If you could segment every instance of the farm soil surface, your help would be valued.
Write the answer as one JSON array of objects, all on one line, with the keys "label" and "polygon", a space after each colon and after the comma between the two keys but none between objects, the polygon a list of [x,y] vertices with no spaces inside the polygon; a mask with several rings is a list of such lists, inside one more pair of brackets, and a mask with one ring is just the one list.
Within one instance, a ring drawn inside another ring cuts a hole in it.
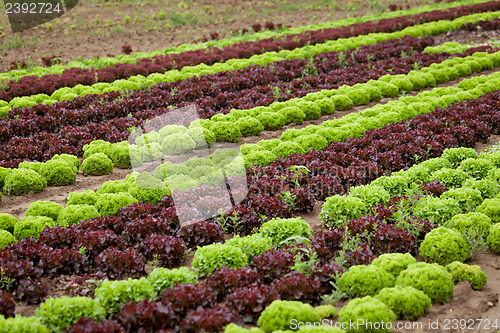
[{"label": "farm soil surface", "polygon": [[[183,43],[190,43],[199,38],[218,32],[219,36],[231,35],[234,30],[240,31],[245,28],[252,32],[252,25],[258,23],[263,24],[268,21],[294,27],[336,20],[350,16],[360,16],[384,10],[389,11],[389,5],[394,5],[399,9],[406,9],[433,3],[431,0],[377,0],[357,0],[346,3],[341,1],[295,0],[270,1],[262,0],[239,1],[235,0],[217,0],[183,1],[184,6],[179,6],[180,1],[165,0],[155,1],[147,0],[143,2],[134,0],[109,1],[82,1],[72,10],[61,18],[32,29],[13,34],[8,24],[7,15],[0,16],[0,45],[0,71],[8,71],[12,61],[31,61],[37,66],[42,65],[40,58],[55,55],[61,58],[63,64],[81,57],[85,59],[118,55],[122,53],[122,46],[130,44],[133,52],[151,52],[170,46],[176,46]],[[166,15],[166,20],[152,19],[153,15],[157,16],[163,11]],[[130,23],[123,23],[126,16],[131,18]],[[96,25],[96,18],[101,22]],[[52,30],[47,30],[50,23]]]},{"label": "farm soil surface", "polygon": [[449,32],[435,36],[436,46],[445,42],[458,42],[462,44],[486,44],[491,41],[498,41],[500,36],[500,32],[495,30],[489,31],[467,31],[457,30],[459,31]]}]

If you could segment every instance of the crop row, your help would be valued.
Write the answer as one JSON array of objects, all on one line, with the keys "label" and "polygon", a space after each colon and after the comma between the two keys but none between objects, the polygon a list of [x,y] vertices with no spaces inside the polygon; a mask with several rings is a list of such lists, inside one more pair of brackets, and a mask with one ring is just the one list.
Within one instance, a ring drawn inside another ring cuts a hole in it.
[{"label": "crop row", "polygon": [[[71,100],[76,97],[91,94],[100,94],[104,92],[144,89],[159,82],[172,82],[180,79],[184,80],[190,77],[205,74],[211,74],[226,70],[230,71],[247,67],[251,65],[263,65],[276,61],[294,58],[306,58],[318,53],[337,50],[341,51],[382,40],[401,37],[407,35],[419,36],[437,34],[451,30],[457,30],[465,23],[497,17],[497,13],[481,13],[461,17],[451,21],[442,20],[438,22],[432,22],[408,27],[400,31],[393,28],[389,29],[393,33],[371,33],[366,36],[351,37],[346,39],[341,39],[311,46],[307,46],[296,48],[292,51],[284,50],[277,52],[273,51],[253,56],[249,59],[234,59],[235,55],[227,56],[229,60],[223,63],[216,63],[210,66],[203,63],[195,66],[185,66],[180,71],[176,69],[168,71],[164,74],[155,73],[148,76],[138,75],[131,77],[127,80],[116,80],[112,79],[113,83],[100,82],[90,86],[78,85],[73,88],[61,88],[53,92],[51,96],[42,93],[28,97],[12,97],[6,92],[2,93],[7,96],[0,98],[3,102],[1,108],[8,111],[12,107],[19,107],[32,106],[40,103],[52,104],[58,101]],[[35,82],[23,84],[17,83],[22,91],[15,95],[23,96],[30,95],[32,87],[40,86]],[[74,72],[67,78],[74,81],[79,74]],[[273,43],[267,42],[272,45],[286,42],[278,40]],[[51,85],[48,81],[44,79],[42,85]],[[150,62],[146,66],[158,66]],[[299,43],[292,40],[290,43]],[[88,79],[96,77],[91,75]],[[245,52],[250,52],[245,47]],[[278,46],[272,46],[278,50]],[[211,52],[209,56],[215,56]],[[183,59],[189,59],[186,55]],[[4,100],[10,100],[9,104]],[[351,31],[345,32],[350,35]]]},{"label": "crop row", "polygon": [[337,28],[365,22],[369,21],[373,21],[407,15],[415,14],[438,9],[443,10],[452,7],[478,4],[489,1],[479,0],[467,0],[465,1],[458,1],[449,4],[442,3],[414,8],[410,10],[381,13],[374,15],[367,15],[363,17],[350,18],[336,21],[310,25],[287,29],[285,31],[275,32],[268,31],[245,36],[204,43],[188,45],[184,44],[177,47],[168,47],[158,51],[150,53],[137,53],[133,55],[122,55],[112,58],[103,58],[73,61],[69,63],[65,66],[61,65],[55,65],[50,68],[36,67],[29,70],[14,70],[8,73],[0,74],[0,81],[17,81],[21,78],[28,75],[34,75],[39,76],[51,74],[61,75],[63,71],[72,67],[77,68],[95,68],[99,69],[105,66],[113,66],[123,63],[136,63],[143,58],[150,58],[165,54],[180,53],[190,51],[194,51],[210,47],[223,48],[239,42],[244,42],[255,41],[262,39],[280,38],[286,35],[293,34],[299,34],[308,31],[317,31],[327,28]]},{"label": "crop row", "polygon": [[[138,111],[160,108],[164,109],[171,105],[181,107],[190,103],[199,102],[208,97],[214,100],[211,106],[206,112],[219,109],[227,109],[232,103],[232,99],[238,98],[242,92],[251,93],[253,88],[281,83],[292,82],[300,78],[325,74],[348,67],[353,67],[359,64],[388,59],[392,57],[400,58],[402,54],[408,56],[416,52],[421,52],[426,47],[435,43],[432,37],[425,37],[421,39],[414,37],[405,37],[398,39],[393,39],[370,45],[361,46],[358,50],[350,50],[343,52],[328,52],[315,55],[310,60],[296,59],[274,62],[263,67],[253,66],[244,69],[210,74],[170,83],[163,83],[153,86],[149,92],[131,91],[125,99],[120,96],[103,103],[97,95],[89,95],[81,102],[70,103],[64,108],[80,112],[83,124],[90,120],[97,121],[103,121],[95,115],[89,117],[84,114],[90,112],[97,113],[93,108],[104,108],[108,118],[112,117],[109,108],[115,104],[118,109],[126,108],[132,116]],[[6,119],[11,120],[17,118],[28,118],[34,114],[42,112],[35,109],[13,109],[7,114]],[[152,103],[152,99],[161,98],[161,102]],[[53,108],[49,108],[46,114],[50,114]],[[64,122],[68,125],[75,125],[70,122]],[[308,83],[315,87],[314,82]],[[336,72],[337,75],[345,72]],[[285,95],[286,90],[281,89]],[[221,98],[225,94],[226,98]]]},{"label": "crop row", "polygon": [[[225,307],[218,311],[242,316],[252,323],[265,306],[256,309],[253,302],[264,302],[266,306],[276,299],[291,300],[301,299],[313,303],[319,300],[317,296],[331,291],[332,274],[341,270],[331,260],[335,253],[339,235],[332,231],[323,231],[315,234],[311,244],[321,258],[311,275],[291,271],[299,269],[292,248],[267,250],[266,240],[258,241],[258,235],[251,240],[255,247],[249,254],[245,241],[233,241],[231,245],[213,246],[197,253],[193,265],[201,269],[216,269],[206,281],[195,284],[189,277],[180,280],[188,285],[175,285],[157,280],[161,273],[147,279],[106,282],[96,291],[96,298],[101,300],[110,315],[124,311],[140,311],[133,302],[127,307],[119,309],[127,299],[137,302],[146,297],[155,298],[156,292],[151,281],[161,288],[171,288],[162,292],[162,302],[169,301],[183,306],[173,309],[178,321],[164,321],[183,326],[191,320],[200,325],[193,317],[219,316],[211,309],[220,299],[231,305],[232,310]],[[254,210],[269,217],[290,217],[290,206],[286,211],[275,206],[280,200],[276,195],[288,189],[311,191],[309,181],[329,186],[331,182],[325,183],[326,177],[334,177],[341,183],[339,170],[353,170],[346,184],[365,184],[383,174],[384,168],[372,159],[388,151],[395,158],[406,159],[408,165],[414,164],[415,156],[406,152],[414,152],[422,159],[439,156],[446,147],[473,146],[476,140],[485,140],[489,134],[499,132],[497,102],[499,92],[495,91],[476,100],[469,100],[417,117],[409,122],[403,121],[367,133],[364,137],[330,145],[325,151],[296,155],[274,162],[270,167],[253,167],[248,176],[253,193],[246,202],[236,208],[236,214],[247,227]],[[149,204],[135,204],[123,209],[118,217],[97,218],[64,228],[57,227],[44,229],[38,241],[33,239],[22,241],[1,251],[0,255],[6,276],[12,279],[11,287],[16,296],[25,295],[24,301],[35,301],[44,291],[37,281],[41,275],[48,275],[59,270],[85,270],[86,264],[81,264],[81,258],[92,258],[102,270],[116,274],[123,268],[136,272],[141,266],[138,253],[131,250],[101,250],[107,247],[146,236],[150,245],[152,238],[163,237],[151,234],[158,223],[163,231],[178,227],[166,216],[173,211],[168,196],[164,196],[160,204],[153,206]],[[208,231],[218,226],[212,222],[200,222],[190,225],[189,239],[199,238],[210,244],[215,233]],[[283,230],[278,219],[261,226],[261,234],[270,235],[275,245],[288,236],[276,230]],[[347,256],[348,265],[369,263],[374,252],[366,245]],[[298,235],[311,236],[299,218],[282,221]],[[233,270],[218,267],[224,264],[239,267],[243,264],[241,254],[245,252],[245,259],[250,253],[257,253],[249,267]],[[407,240],[405,232],[396,232],[392,242],[404,247]],[[65,264],[53,264],[56,257],[54,253],[73,253],[73,258],[68,254]],[[302,165],[310,169],[308,173],[290,171],[291,165]],[[381,234],[384,238],[379,242],[373,237],[373,244],[386,244],[385,234]],[[248,290],[243,287],[252,285],[252,281],[269,287],[254,286]],[[102,259],[105,255],[107,264],[115,267],[102,268]],[[151,311],[156,315],[155,304],[145,301],[144,306],[151,304]],[[156,325],[140,320],[134,325]],[[29,296],[19,291],[31,287]],[[400,152],[393,147],[404,146],[405,150]],[[312,206],[308,205],[296,210],[309,210]],[[130,229],[138,222],[142,229]],[[274,197],[275,209],[268,205]],[[77,254],[83,245],[88,250]],[[281,207],[288,206],[286,202],[281,200]],[[259,292],[252,288],[268,288]],[[443,302],[450,298],[445,293]],[[331,188],[332,192],[339,193],[338,189]],[[329,176],[323,172],[336,172]],[[200,304],[203,308],[194,313]],[[215,255],[216,260],[207,260]],[[80,325],[91,325],[81,321]],[[390,229],[389,225],[380,228]],[[165,250],[165,239],[162,245]],[[428,145],[435,149],[429,150]]]},{"label": "crop row", "polygon": [[[110,122],[98,124],[92,123],[74,130],[69,125],[58,134],[43,132],[31,136],[27,138],[19,137],[12,138],[5,146],[3,153],[4,166],[15,166],[24,159],[31,159],[46,160],[55,154],[68,153],[75,154],[78,148],[93,140],[89,131],[94,135],[94,139],[104,139],[108,141],[115,142],[128,139],[130,133],[126,130],[131,126],[139,125],[140,121],[125,117],[115,119]],[[443,65],[446,70],[432,70],[428,73],[418,72],[410,77],[414,83],[403,81],[399,82],[400,88],[390,84],[381,82],[375,85],[382,85],[381,88],[371,88],[375,100],[377,95],[386,96],[396,96],[399,89],[406,89],[411,90],[414,84],[418,84],[419,88],[436,85],[437,78],[439,83],[447,82],[451,75],[457,76],[470,74],[472,65],[476,70],[480,70],[493,67],[492,59],[496,63],[496,53],[491,55],[485,54],[470,57],[476,60],[475,64],[468,62],[468,58],[462,58],[468,64],[458,64],[454,66],[463,72],[453,71],[446,61]],[[10,131],[20,134],[30,135],[39,129],[34,119],[16,119],[9,121],[4,120],[6,125],[3,129],[5,134],[4,138],[8,138]],[[222,141],[236,141],[230,136],[228,137],[236,127],[222,118],[211,128],[215,134],[215,139]],[[346,101],[352,105],[366,104],[371,100],[371,96],[365,101],[366,93],[354,86],[349,97],[342,98],[338,104],[345,108]],[[45,124],[55,127],[56,119],[61,119],[61,116],[37,116],[38,119],[43,119]],[[281,109],[286,106],[294,106],[300,99],[277,104],[281,113],[295,110],[288,108]],[[285,114],[286,123],[293,121],[297,122],[295,113],[303,114],[299,109],[289,114]],[[181,120],[186,117],[182,112],[176,114]],[[311,109],[316,118],[322,113]],[[309,108],[310,103],[302,106]],[[99,133],[103,133],[104,137],[99,137]],[[15,124],[15,132],[11,129]],[[317,95],[317,99],[324,97]],[[337,106],[337,110],[344,108]],[[23,132],[23,127],[27,129]],[[332,98],[337,99],[334,95]]]},{"label": "crop row", "polygon": [[[90,122],[98,123],[126,116],[128,121],[135,126],[135,121],[169,113],[169,105],[181,107],[195,103],[199,106],[198,117],[208,118],[216,113],[228,112],[231,107],[239,107],[269,104],[277,99],[288,100],[294,95],[302,96],[311,91],[335,88],[346,82],[351,84],[366,81],[370,78],[378,78],[392,68],[391,73],[395,74],[408,71],[416,61],[424,66],[447,59],[448,54],[440,54],[430,57],[426,54],[417,54],[397,60],[376,61],[372,63],[370,59],[377,60],[385,59],[391,55],[398,55],[402,52],[414,53],[433,41],[428,39],[420,41],[416,37],[399,41],[385,42],[372,46],[363,47],[360,51],[340,55],[336,52],[316,55],[313,62],[298,60],[291,60],[274,63],[265,68],[258,67],[212,75],[204,75],[200,77],[174,83],[167,83],[158,85],[148,93],[134,92],[125,100],[116,98],[104,103],[98,96],[90,95],[72,103],[63,109],[57,106],[40,105],[30,108],[12,110],[6,117],[17,136],[24,136],[38,132],[57,133],[66,126],[80,126],[81,131],[86,129],[82,126]],[[28,133],[22,130],[22,123],[27,120],[33,123]],[[49,123],[44,119],[52,119]]]},{"label": "crop row", "polygon": [[[500,222],[500,215],[498,211],[500,187],[500,155],[498,151],[478,155],[474,149],[462,147],[443,150],[441,157],[432,158],[411,167],[377,179],[369,185],[351,187],[347,196],[334,196],[327,198],[320,215],[320,219],[327,227],[341,232],[348,224],[350,230],[356,231],[367,230],[358,234],[365,240],[374,225],[382,221],[394,225],[402,226],[401,214],[416,221],[428,221],[432,226],[454,229],[462,233],[464,238],[457,250],[452,250],[453,242],[442,242],[442,246],[434,244],[435,250],[419,253],[425,258],[445,266],[454,261],[465,261],[471,254],[478,255],[477,246],[480,241],[486,242],[491,227]],[[500,252],[496,241],[489,243],[493,251]]]}]

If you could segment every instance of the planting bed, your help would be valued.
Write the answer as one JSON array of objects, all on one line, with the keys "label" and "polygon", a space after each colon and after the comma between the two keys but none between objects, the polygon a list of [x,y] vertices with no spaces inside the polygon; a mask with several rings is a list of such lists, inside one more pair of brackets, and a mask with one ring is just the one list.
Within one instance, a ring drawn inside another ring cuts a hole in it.
[{"label": "planting bed", "polygon": [[[89,59],[44,69],[46,77],[24,71],[4,72],[4,92],[0,91],[0,332],[254,332],[500,332],[500,41],[500,2],[470,0],[360,18],[262,33],[239,39],[217,39],[209,46],[191,45],[150,54],[109,59],[97,66]],[[86,82],[84,77],[106,76],[105,83]],[[306,327],[306,322],[324,323],[321,327]]]}]

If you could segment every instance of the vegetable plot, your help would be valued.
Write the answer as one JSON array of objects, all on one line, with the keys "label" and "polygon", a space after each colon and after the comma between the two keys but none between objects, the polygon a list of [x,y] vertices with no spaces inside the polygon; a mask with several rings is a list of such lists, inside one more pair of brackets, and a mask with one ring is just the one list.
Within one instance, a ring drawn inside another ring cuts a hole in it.
[{"label": "vegetable plot", "polygon": [[[30,204],[0,214],[0,332],[211,332],[215,333],[330,332],[392,332],[397,323],[449,318],[458,300],[472,296],[488,301],[499,278],[483,259],[500,255],[500,155],[497,138],[500,134],[500,52],[495,41],[485,45],[437,44],[435,36],[447,31],[498,30],[498,1],[474,2],[459,7],[346,25],[334,24],[321,30],[291,29],[267,39],[254,36],[243,42],[219,41],[216,47],[187,46],[125,65],[131,58],[114,59],[106,68],[54,69],[53,77],[12,77],[0,103],[0,182],[4,203],[17,199]],[[89,75],[109,83],[76,82]],[[307,327],[306,323],[333,323],[329,328]],[[116,168],[131,170],[120,180]],[[14,93],[23,84],[33,89]],[[224,143],[232,143],[237,150],[226,149]],[[370,323],[387,323],[374,330]],[[358,322],[356,330],[349,327],[350,322]],[[481,151],[481,144],[494,147]],[[63,199],[49,193],[64,193]],[[497,332],[498,322],[489,324]]]}]

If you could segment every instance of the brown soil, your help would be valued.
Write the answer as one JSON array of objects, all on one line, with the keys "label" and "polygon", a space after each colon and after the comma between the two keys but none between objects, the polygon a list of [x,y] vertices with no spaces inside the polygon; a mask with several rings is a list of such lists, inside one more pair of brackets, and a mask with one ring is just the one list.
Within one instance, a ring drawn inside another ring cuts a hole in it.
[{"label": "brown soil", "polygon": [[[357,0],[351,3],[339,1],[311,0],[285,0],[277,1],[255,0],[246,1],[226,0],[176,1],[168,0],[156,1],[148,0],[140,2],[135,0],[111,1],[82,1],[72,10],[60,18],[38,27],[14,34],[11,30],[6,15],[0,16],[0,71],[8,70],[12,61],[25,61],[32,60],[35,65],[41,65],[40,57],[59,55],[64,63],[80,57],[87,59],[122,54],[122,45],[129,44],[134,52],[150,52],[167,47],[191,42],[198,38],[217,32],[221,35],[231,35],[232,31],[245,28],[252,31],[251,26],[255,23],[264,23],[270,21],[294,27],[336,20],[350,16],[361,16],[381,10],[388,11],[388,5],[393,4],[405,9],[434,2],[430,0],[407,0],[403,1],[385,0]],[[126,15],[132,19],[129,23],[124,23]],[[164,11],[165,18],[158,17]],[[48,30],[48,25],[52,25],[52,30]]]},{"label": "brown soil", "polygon": [[485,143],[480,142],[476,143],[475,149],[478,154],[482,152],[487,148],[498,145],[500,142],[500,135],[491,135],[493,136],[489,137],[487,142]]},{"label": "brown soil", "polygon": [[450,32],[436,36],[435,35],[436,46],[445,42],[458,42],[462,44],[473,44],[471,43],[480,44],[486,44],[490,41],[498,41],[500,36],[500,32],[495,30],[491,31],[472,31],[474,32],[466,31],[458,31]]}]

